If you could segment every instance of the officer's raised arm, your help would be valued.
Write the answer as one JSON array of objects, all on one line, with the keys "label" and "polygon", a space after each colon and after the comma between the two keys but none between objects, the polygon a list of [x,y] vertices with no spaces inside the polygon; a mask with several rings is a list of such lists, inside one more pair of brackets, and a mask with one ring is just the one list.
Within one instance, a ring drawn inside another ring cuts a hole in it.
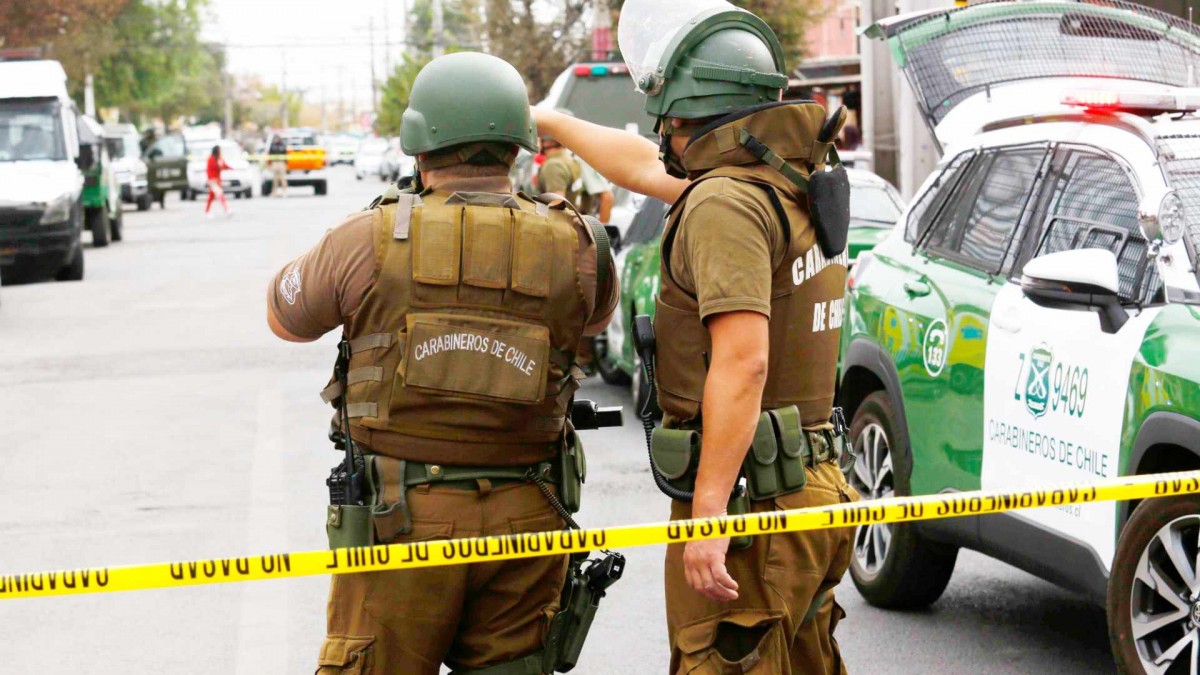
[{"label": "officer's raised arm", "polygon": [[655,198],[670,204],[682,194],[689,181],[669,175],[660,159],[658,146],[638,134],[595,124],[548,109],[532,108],[540,133],[553,137],[610,181],[629,190]]}]

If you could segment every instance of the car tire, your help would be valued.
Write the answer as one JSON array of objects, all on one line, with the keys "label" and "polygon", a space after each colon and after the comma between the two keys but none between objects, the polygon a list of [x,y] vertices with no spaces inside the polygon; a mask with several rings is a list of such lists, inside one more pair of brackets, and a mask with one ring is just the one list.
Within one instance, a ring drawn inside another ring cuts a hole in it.
[{"label": "car tire", "polygon": [[252,199],[253,197],[253,193],[252,188],[248,188],[244,191],[243,196],[246,199]]},{"label": "car tire", "polygon": [[149,193],[139,196],[136,201],[137,211],[146,211],[150,209],[153,203],[153,199]]},{"label": "car tire", "polygon": [[272,194],[273,186],[273,182],[264,182],[261,187],[261,196],[267,197]]},{"label": "car tire", "polygon": [[123,210],[119,205],[114,218],[110,219],[111,240],[114,242],[120,242],[123,238]]},{"label": "car tire", "polygon": [[[1120,673],[1176,672],[1176,668],[1189,669],[1182,659],[1194,662],[1197,657],[1192,651],[1200,648],[1200,585],[1195,578],[1200,571],[1195,569],[1200,528],[1200,495],[1193,494],[1171,498],[1156,498],[1143,501],[1123,528],[1113,561],[1106,602],[1111,649]],[[1155,630],[1145,631],[1147,624],[1162,622]]]},{"label": "car tire", "polygon": [[102,207],[85,209],[84,216],[86,228],[92,233],[93,239],[93,246],[97,248],[107,247],[110,242],[111,234],[111,224],[106,210]]},{"label": "car tire", "polygon": [[77,245],[74,254],[69,262],[56,273],[55,278],[58,281],[81,281],[84,277],[84,255],[82,245]]},{"label": "car tire", "polygon": [[325,196],[327,193],[327,186],[326,182],[322,181],[314,184],[314,191],[315,195],[320,196]]},{"label": "car tire", "polygon": [[607,335],[601,334],[593,338],[593,346],[594,360],[598,372],[605,383],[618,386],[627,386],[631,385],[631,379],[612,359],[609,353]]},{"label": "car tire", "polygon": [[[935,602],[943,593],[952,575],[958,554],[958,547],[924,540],[918,533],[912,522],[861,526],[855,532],[850,570],[855,585],[866,601],[873,606],[896,609],[925,607]],[[848,479],[865,500],[907,495],[909,475],[900,476],[893,462],[893,448],[908,447],[897,431],[897,417],[887,391],[876,391],[865,398],[854,414],[850,434],[856,458]]]}]

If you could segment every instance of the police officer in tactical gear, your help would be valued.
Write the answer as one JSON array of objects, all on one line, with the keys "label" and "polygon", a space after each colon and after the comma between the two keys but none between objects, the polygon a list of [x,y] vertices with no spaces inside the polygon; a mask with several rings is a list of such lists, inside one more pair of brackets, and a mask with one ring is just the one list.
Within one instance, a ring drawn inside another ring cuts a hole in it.
[{"label": "police officer in tactical gear", "polygon": [[[458,52],[433,60],[417,76],[402,123],[402,150],[417,158],[418,187],[390,194],[328,232],[314,248],[282,268],[269,289],[268,324],[284,340],[307,342],[340,326],[348,358],[322,396],[345,412],[354,446],[360,453],[369,516],[361,533],[351,532],[353,506],[331,505],[328,527],[334,546],[412,542],[563,529],[564,521],[541,487],[574,511],[579,477],[561,458],[581,451],[565,413],[577,383],[570,366],[581,337],[603,329],[617,303],[614,269],[599,269],[595,230],[562,201],[547,204],[514,193],[507,175],[519,148],[537,148],[525,85],[515,68],[493,56]],[[543,637],[559,606],[569,562],[563,555],[505,562],[333,576],[328,609],[328,634],[320,652],[318,673],[438,673],[443,662],[457,673],[500,675],[550,672],[554,665],[543,653]]]},{"label": "police officer in tactical gear", "polygon": [[[546,159],[538,170],[536,179],[538,192],[545,194],[557,194],[562,196],[573,204],[579,204],[582,193],[582,167],[576,158],[564,147],[552,137],[543,133],[539,139],[541,152]],[[568,110],[560,108],[557,112],[570,116],[575,116]]]},{"label": "police officer in tactical gear", "polygon": [[[837,464],[845,449],[844,426],[833,406],[846,262],[848,186],[831,143],[844,123],[844,108],[829,118],[818,103],[780,101],[787,80],[782,50],[771,29],[755,16],[719,0],[628,0],[623,7],[619,30],[620,48],[651,113],[658,118],[659,148],[638,136],[542,110],[535,111],[541,127],[618,185],[673,204],[663,236],[654,364],[664,427],[655,430],[651,453],[656,482],[672,499],[673,519],[821,506],[857,500]],[[732,546],[729,538],[669,546],[664,575],[673,672],[844,673],[834,632],[844,614],[831,593],[850,563],[853,529],[838,529],[755,537]]]}]

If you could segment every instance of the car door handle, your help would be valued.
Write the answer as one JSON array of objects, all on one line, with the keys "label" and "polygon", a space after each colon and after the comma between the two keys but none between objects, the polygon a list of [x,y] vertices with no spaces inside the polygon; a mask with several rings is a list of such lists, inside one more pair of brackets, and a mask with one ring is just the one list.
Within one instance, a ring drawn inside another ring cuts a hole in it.
[{"label": "car door handle", "polygon": [[903,282],[903,287],[906,293],[911,297],[921,297],[929,295],[931,290],[928,284],[918,280],[910,280]]}]

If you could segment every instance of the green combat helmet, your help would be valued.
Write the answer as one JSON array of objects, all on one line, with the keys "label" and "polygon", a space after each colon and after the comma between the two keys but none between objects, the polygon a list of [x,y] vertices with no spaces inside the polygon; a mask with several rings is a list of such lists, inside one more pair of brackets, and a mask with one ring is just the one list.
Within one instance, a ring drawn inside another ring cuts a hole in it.
[{"label": "green combat helmet", "polygon": [[[401,147],[406,154],[416,157],[428,153],[437,153],[436,157],[420,161],[420,168],[428,170],[465,162],[480,152],[498,153],[496,144],[518,146],[537,153],[537,136],[530,112],[526,85],[518,71],[502,59],[481,53],[463,52],[439,57],[423,67],[413,82],[408,109],[403,114],[401,125]],[[515,150],[497,158],[510,164],[515,156]],[[456,152],[440,153],[451,148],[457,148]]]},{"label": "green combat helmet", "polygon": [[758,17],[723,0],[627,0],[622,9],[618,33],[620,48],[637,86],[647,97],[646,110],[654,116],[693,119],[723,115],[742,109],[778,100],[788,81],[782,48],[770,27]]}]

